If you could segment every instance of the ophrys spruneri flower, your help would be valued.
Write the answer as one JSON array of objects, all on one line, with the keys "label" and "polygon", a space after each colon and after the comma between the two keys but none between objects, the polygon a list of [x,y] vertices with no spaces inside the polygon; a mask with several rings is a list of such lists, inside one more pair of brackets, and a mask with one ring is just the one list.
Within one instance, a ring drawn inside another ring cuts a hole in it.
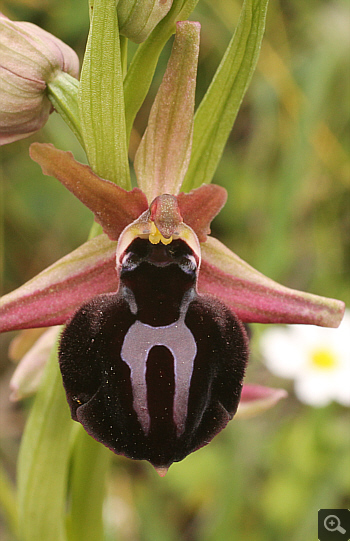
[{"label": "ophrys spruneri flower", "polygon": [[44,172],[57,178],[93,212],[104,233],[91,240],[3,299],[0,314],[0,330],[53,325],[67,323],[60,342],[60,367],[73,419],[78,420],[91,435],[116,452],[132,458],[148,460],[161,471],[208,442],[233,416],[239,404],[248,354],[247,338],[243,323],[308,323],[336,327],[341,320],[344,307],[341,302],[288,289],[263,276],[208,234],[211,221],[225,203],[226,191],[216,185],[204,185],[189,193],[181,193],[181,187],[188,165],[191,149],[196,68],[199,43],[199,24],[187,22],[178,24],[173,52],[150,115],[149,124],[136,155],[135,168],[139,187],[129,191],[99,177],[88,166],[77,163],[71,154],[56,149],[51,145],[32,144],[31,155],[41,166]]}]

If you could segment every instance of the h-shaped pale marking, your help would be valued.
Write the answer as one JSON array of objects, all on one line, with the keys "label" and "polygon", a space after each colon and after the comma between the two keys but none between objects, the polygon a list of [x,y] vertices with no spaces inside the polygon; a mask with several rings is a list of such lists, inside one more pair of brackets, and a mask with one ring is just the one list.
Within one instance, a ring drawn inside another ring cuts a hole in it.
[{"label": "h-shaped pale marking", "polygon": [[167,347],[173,355],[174,363],[175,389],[173,407],[173,419],[177,429],[177,438],[184,432],[187,414],[190,383],[193,371],[194,360],[197,353],[197,345],[189,328],[185,325],[184,318],[180,316],[179,320],[167,326],[153,327],[138,320],[131,326],[125,336],[121,350],[121,357],[128,365],[131,371],[130,375],[133,395],[133,407],[144,432],[147,436],[151,421],[148,408],[147,399],[146,373],[148,356],[151,349],[157,345]]}]

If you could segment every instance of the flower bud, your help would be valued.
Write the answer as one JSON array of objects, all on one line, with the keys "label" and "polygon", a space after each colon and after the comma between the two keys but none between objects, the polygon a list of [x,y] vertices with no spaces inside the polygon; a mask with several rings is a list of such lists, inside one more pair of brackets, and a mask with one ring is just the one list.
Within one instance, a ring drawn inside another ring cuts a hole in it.
[{"label": "flower bud", "polygon": [[120,33],[135,42],[140,43],[146,40],[155,27],[168,13],[172,5],[173,0],[119,0],[117,7]]},{"label": "flower bud", "polygon": [[79,61],[75,52],[60,40],[32,23],[26,22],[14,22],[0,14],[0,146],[26,137],[39,130],[46,122],[53,109],[46,92],[46,84],[54,80],[62,71],[77,78],[79,71]]}]

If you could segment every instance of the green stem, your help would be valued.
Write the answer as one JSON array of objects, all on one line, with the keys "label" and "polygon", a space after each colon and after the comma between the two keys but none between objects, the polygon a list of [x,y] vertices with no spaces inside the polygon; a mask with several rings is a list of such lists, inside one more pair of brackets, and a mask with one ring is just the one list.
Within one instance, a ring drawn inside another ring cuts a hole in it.
[{"label": "green stem", "polygon": [[96,441],[87,434],[81,425],[77,425],[77,432],[74,444],[70,482],[70,512],[68,516],[67,525],[68,541],[102,541],[104,536],[103,517],[102,510],[104,501],[106,485],[106,479],[112,456],[111,451]]},{"label": "green stem", "polygon": [[18,537],[18,520],[17,505],[15,489],[4,468],[1,464],[0,466],[0,506],[2,510],[4,516],[10,529],[14,536]]},{"label": "green stem", "polygon": [[47,84],[48,96],[54,108],[61,116],[76,136],[83,148],[85,148],[82,133],[80,119],[78,97],[79,85],[79,81],[67,73],[61,72],[52,81]]},{"label": "green stem", "polygon": [[68,470],[69,448],[68,444],[73,424],[70,417],[57,360],[57,349],[54,347],[45,370],[43,381],[35,399],[29,418],[26,425],[19,454],[18,469],[19,529],[21,541],[65,541],[66,483]]}]

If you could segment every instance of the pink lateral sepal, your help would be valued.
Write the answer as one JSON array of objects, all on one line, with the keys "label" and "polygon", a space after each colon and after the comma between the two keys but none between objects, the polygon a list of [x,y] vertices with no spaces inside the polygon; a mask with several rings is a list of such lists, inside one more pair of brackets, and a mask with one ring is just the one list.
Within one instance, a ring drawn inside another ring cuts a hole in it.
[{"label": "pink lateral sepal", "polygon": [[328,327],[338,327],[343,317],[345,306],[344,302],[291,289],[281,285],[263,275],[237,256],[215,238],[208,237],[207,242],[201,245],[202,253],[202,262],[199,277],[198,288],[200,293],[213,295],[223,301],[243,322],[303,324],[310,324]]},{"label": "pink lateral sepal", "polygon": [[98,294],[118,290],[118,277],[115,268],[115,262],[116,242],[111,241],[103,234],[87,242],[40,273],[27,283],[0,299],[0,332],[21,329],[56,325],[63,324],[82,304]]}]

